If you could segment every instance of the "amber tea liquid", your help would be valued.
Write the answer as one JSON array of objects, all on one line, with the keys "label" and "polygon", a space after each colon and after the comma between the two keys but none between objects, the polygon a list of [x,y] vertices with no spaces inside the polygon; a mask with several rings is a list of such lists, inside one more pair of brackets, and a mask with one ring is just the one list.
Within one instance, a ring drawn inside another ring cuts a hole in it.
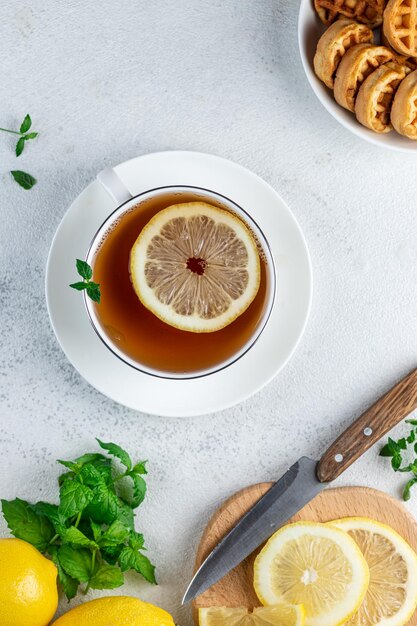
[{"label": "amber tea liquid", "polygon": [[214,367],[231,358],[243,348],[253,336],[264,316],[269,294],[268,284],[269,276],[261,247],[261,278],[259,290],[254,300],[245,312],[224,329],[209,333],[193,333],[173,328],[159,319],[142,304],[135,293],[130,279],[129,268],[130,251],[142,229],[155,214],[173,204],[195,201],[203,201],[229,211],[229,207],[208,196],[192,192],[175,192],[169,191],[145,200],[130,208],[110,227],[98,245],[93,261],[93,271],[94,281],[99,283],[101,288],[101,304],[95,305],[95,311],[101,325],[110,340],[124,353],[141,365],[166,373],[179,374],[188,374]]}]

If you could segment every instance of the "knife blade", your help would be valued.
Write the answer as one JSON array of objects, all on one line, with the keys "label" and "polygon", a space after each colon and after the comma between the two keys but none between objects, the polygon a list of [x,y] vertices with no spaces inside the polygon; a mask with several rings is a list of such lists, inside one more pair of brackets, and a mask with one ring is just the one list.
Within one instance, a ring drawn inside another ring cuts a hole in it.
[{"label": "knife blade", "polygon": [[316,474],[317,462],[303,456],[294,464],[288,470],[224,538],[216,547],[202,564],[190,584],[184,596],[183,604],[188,602],[205,591],[237,565],[325,487],[317,478]]},{"label": "knife blade", "polygon": [[188,603],[213,585],[249,555],[333,480],[349,467],[360,456],[411,412],[417,408],[417,368],[398,383],[365,412],[328,448],[319,461],[315,461],[307,457],[301,457],[243,517],[210,553],[195,574],[184,596],[182,604]]}]

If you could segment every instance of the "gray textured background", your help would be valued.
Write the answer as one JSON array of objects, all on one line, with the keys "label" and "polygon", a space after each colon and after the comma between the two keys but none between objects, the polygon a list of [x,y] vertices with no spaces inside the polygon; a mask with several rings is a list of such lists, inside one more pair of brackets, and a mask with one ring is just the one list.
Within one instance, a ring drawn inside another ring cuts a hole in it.
[{"label": "gray textured background", "polygon": [[[0,135],[1,211],[0,240],[0,442],[1,448],[0,497],[56,498],[57,458],[69,458],[95,446],[93,437],[114,438],[138,456],[149,459],[149,495],[138,522],[146,537],[151,557],[157,562],[160,586],[153,589],[132,575],[122,590],[162,604],[184,626],[192,625],[188,609],[179,609],[180,598],[190,574],[195,546],[205,521],[220,501],[245,484],[278,476],[301,453],[319,454],[332,437],[393,381],[417,364],[417,222],[415,212],[416,157],[378,149],[349,134],[324,111],[307,84],[298,56],[296,26],[297,2],[288,0],[164,0],[125,0],[87,4],[80,0],[5,0],[0,5],[0,126],[17,126],[28,110],[40,135],[16,162],[12,138]],[[260,174],[279,191],[295,213],[307,237],[314,267],[315,287],[312,315],[302,344],[286,369],[263,391],[237,408],[199,419],[159,419],[130,411],[108,400],[86,384],[65,359],[49,326],[44,296],[44,270],[51,238],[69,204],[105,164],[114,164],[139,154],[172,148],[201,150],[230,158]],[[398,494],[399,480],[373,449],[358,462],[338,484],[366,484]],[[40,182],[32,191],[23,191],[6,174],[17,166],[34,174]],[[417,512],[417,492],[409,507]],[[0,535],[8,534],[4,523],[0,521]]]}]

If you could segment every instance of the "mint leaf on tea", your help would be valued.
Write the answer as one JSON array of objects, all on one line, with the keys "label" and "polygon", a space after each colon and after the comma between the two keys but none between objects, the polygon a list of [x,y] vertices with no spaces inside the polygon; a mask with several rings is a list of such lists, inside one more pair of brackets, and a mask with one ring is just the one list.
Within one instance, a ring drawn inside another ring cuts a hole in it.
[{"label": "mint leaf on tea", "polygon": [[101,298],[100,287],[98,284],[92,282],[88,282],[87,285],[87,294],[90,298],[92,300],[98,303],[100,303]]},{"label": "mint leaf on tea", "polygon": [[25,172],[16,170],[10,172],[15,180],[22,188],[26,190],[30,190],[38,181],[31,175]]},{"label": "mint leaf on tea", "polygon": [[93,272],[91,266],[87,262],[80,259],[76,259],[76,266],[78,274],[84,279],[82,282],[78,282],[70,284],[69,286],[74,289],[79,291],[86,290],[89,297],[95,302],[100,303],[101,296],[100,289],[100,285],[92,281]]},{"label": "mint leaf on tea", "polygon": [[78,259],[76,261],[76,267],[78,272],[81,277],[88,281],[92,278],[92,269],[90,265],[86,262],[82,260]]},{"label": "mint leaf on tea", "polygon": [[84,290],[88,288],[89,283],[85,282],[77,282],[69,285],[70,287],[79,291],[80,291]]}]

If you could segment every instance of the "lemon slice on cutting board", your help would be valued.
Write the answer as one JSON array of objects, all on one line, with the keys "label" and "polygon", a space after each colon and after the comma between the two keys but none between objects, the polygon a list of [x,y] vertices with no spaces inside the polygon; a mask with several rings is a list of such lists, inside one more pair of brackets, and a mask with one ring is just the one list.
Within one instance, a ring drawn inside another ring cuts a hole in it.
[{"label": "lemon slice on cutting board", "polygon": [[390,527],[377,521],[365,518],[353,517],[334,521],[330,524],[348,533],[355,541],[361,550],[368,564],[370,572],[370,579],[368,591],[362,604],[357,613],[346,622],[346,626],[401,626],[407,624],[417,605],[417,555],[404,539]]},{"label": "lemon slice on cutting board", "polygon": [[199,622],[200,626],[304,626],[304,608],[300,605],[277,605],[272,607],[265,607],[255,608],[253,612],[249,613],[247,608],[212,607],[199,609]]},{"label": "lemon slice on cutting board", "polygon": [[166,323],[182,330],[198,333],[217,331],[231,323],[247,309],[257,294],[260,282],[260,260],[256,242],[248,227],[234,214],[203,202],[191,202],[171,206],[158,212],[144,227],[132,248],[130,260],[130,273],[135,292],[145,307]]},{"label": "lemon slice on cutting board", "polygon": [[273,605],[279,603],[302,604],[305,610],[305,626],[338,626],[346,622],[358,609],[364,598],[369,583],[369,571],[366,561],[354,540],[346,533],[337,528],[322,524],[301,522],[284,526],[272,536],[257,557],[254,566],[254,588],[263,605]]}]

